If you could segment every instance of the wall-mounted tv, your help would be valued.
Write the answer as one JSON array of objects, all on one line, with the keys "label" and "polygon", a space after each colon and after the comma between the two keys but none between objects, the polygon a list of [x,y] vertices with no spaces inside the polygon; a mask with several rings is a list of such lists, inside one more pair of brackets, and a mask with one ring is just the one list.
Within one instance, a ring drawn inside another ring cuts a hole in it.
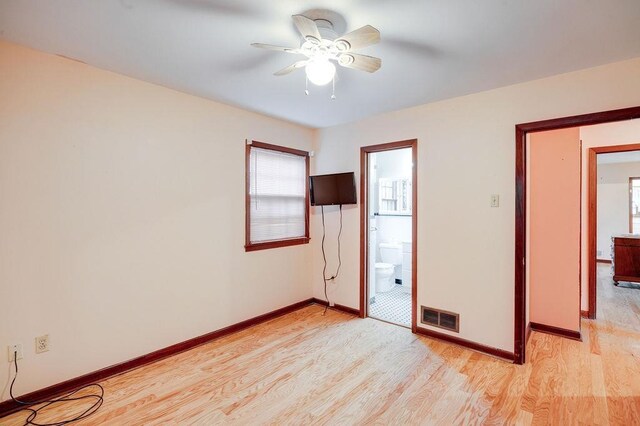
[{"label": "wall-mounted tv", "polygon": [[355,177],[354,172],[328,174],[324,175],[310,176],[310,201],[312,206],[333,205],[357,204],[356,194]]}]

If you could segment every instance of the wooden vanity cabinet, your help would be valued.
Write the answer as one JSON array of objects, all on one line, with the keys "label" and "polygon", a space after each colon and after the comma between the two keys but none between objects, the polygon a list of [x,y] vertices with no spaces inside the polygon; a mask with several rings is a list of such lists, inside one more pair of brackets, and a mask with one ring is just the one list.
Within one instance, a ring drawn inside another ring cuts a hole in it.
[{"label": "wooden vanity cabinet", "polygon": [[618,235],[612,237],[612,245],[613,279],[616,286],[619,281],[634,282],[640,282],[640,235],[632,234],[626,235]]}]

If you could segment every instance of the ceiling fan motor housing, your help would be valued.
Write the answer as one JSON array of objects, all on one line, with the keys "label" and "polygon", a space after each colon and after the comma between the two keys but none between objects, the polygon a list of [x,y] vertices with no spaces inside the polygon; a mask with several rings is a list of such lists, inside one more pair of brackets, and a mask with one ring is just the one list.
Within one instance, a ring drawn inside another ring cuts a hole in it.
[{"label": "ceiling fan motor housing", "polygon": [[314,21],[323,40],[336,41],[332,44],[338,52],[345,52],[350,50],[351,46],[349,42],[345,40],[338,39],[338,35],[336,31],[332,22],[326,19],[314,19]]},{"label": "ceiling fan motor housing", "polygon": [[335,30],[331,21],[324,19],[313,19],[316,24],[319,32],[323,39],[334,41],[338,36]]}]

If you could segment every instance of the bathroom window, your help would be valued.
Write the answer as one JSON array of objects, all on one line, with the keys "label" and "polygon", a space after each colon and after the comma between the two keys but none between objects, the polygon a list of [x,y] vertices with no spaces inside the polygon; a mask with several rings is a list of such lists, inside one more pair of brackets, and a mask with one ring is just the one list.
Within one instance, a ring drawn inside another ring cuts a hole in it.
[{"label": "bathroom window", "polygon": [[245,250],[250,251],[309,243],[308,196],[309,164],[308,152],[254,141],[246,149],[246,239]]},{"label": "bathroom window", "polygon": [[412,206],[411,205],[412,184],[410,179],[404,178],[395,179],[381,178],[378,183],[379,187],[379,215],[411,215]]},{"label": "bathroom window", "polygon": [[630,177],[629,180],[629,194],[630,192],[629,201],[629,232],[633,234],[640,234],[640,178],[636,177]]}]

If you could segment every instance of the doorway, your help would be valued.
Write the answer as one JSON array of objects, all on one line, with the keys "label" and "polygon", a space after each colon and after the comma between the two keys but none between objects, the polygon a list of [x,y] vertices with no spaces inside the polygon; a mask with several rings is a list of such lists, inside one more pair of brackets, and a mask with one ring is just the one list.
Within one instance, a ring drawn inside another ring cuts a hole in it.
[{"label": "doorway", "polygon": [[[640,118],[640,106],[622,109],[560,118],[515,125],[516,147],[515,191],[516,195],[515,214],[515,263],[514,336],[514,363],[523,364],[525,360],[526,341],[528,336],[527,321],[527,293],[528,289],[526,285],[527,230],[527,176],[528,172],[526,143],[528,135],[533,133],[538,132],[622,121]],[[595,277],[596,253],[595,231],[589,233],[587,257],[589,277],[589,292],[591,295],[592,285]],[[589,184],[591,189],[591,180],[594,175],[592,166],[595,162],[595,153],[589,152],[589,159],[593,155],[594,161],[589,161]],[[588,205],[590,214],[595,205],[595,198],[589,194]],[[589,230],[595,230],[594,216],[589,214]]]},{"label": "doorway", "polygon": [[[588,226],[589,242],[589,274],[588,311],[585,316],[591,319],[601,318],[605,310],[609,311],[605,316],[610,320],[625,312],[621,307],[628,301],[635,307],[640,300],[636,291],[627,295],[625,289],[633,288],[637,291],[640,278],[640,268],[635,250],[625,248],[629,244],[634,245],[638,238],[640,213],[640,180],[634,176],[640,172],[640,144],[630,144],[589,148],[589,186],[588,190],[589,220]],[[600,297],[606,297],[609,303],[602,307],[598,302]],[[614,261],[618,251],[618,263]],[[623,281],[622,288],[613,288],[618,286]]]},{"label": "doorway", "polygon": [[369,317],[416,330],[417,252],[417,170],[416,166],[417,150],[417,140],[408,140],[361,148],[361,236],[360,311],[362,317]]}]

